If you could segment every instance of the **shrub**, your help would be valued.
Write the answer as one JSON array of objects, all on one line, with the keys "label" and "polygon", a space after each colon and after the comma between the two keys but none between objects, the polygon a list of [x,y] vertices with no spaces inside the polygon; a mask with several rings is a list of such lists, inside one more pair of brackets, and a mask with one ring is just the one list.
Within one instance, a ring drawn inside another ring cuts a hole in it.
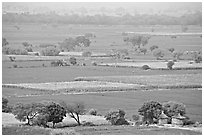
[{"label": "shrub", "polygon": [[154,123],[153,119],[157,119],[156,120],[158,119],[160,114],[161,114],[162,106],[159,102],[153,101],[148,102],[144,103],[140,109],[138,111],[140,115],[144,116],[144,122],[146,123],[150,123],[150,124]]},{"label": "shrub", "polygon": [[156,58],[158,60],[164,57],[164,52],[163,51],[158,49],[159,50],[155,50],[153,53],[153,54]]},{"label": "shrub", "polygon": [[85,57],[89,57],[93,54],[89,51],[86,51],[82,53],[82,56]]},{"label": "shrub", "polygon": [[69,64],[76,65],[77,63],[77,61],[75,57],[70,57],[69,62],[71,63]]},{"label": "shrub", "polygon": [[42,55],[45,56],[55,56],[59,55],[60,52],[57,48],[49,47],[42,50]]},{"label": "shrub", "polygon": [[159,48],[158,46],[154,45],[150,47],[151,52],[152,51]]},{"label": "shrub", "polygon": [[141,47],[140,52],[146,54],[147,53],[147,49],[146,48],[142,48]]},{"label": "shrub", "polygon": [[185,105],[179,102],[171,101],[167,102],[164,102],[162,105],[164,112],[167,116],[171,118],[171,117],[179,114],[179,113],[183,116],[186,112]]},{"label": "shrub", "polygon": [[18,66],[19,65],[13,64],[13,68],[17,68]]},{"label": "shrub", "polygon": [[97,113],[97,110],[95,109],[90,109],[88,113],[90,115],[95,115],[96,117]]},{"label": "shrub", "polygon": [[28,42],[24,42],[21,44],[25,47],[32,47],[32,44],[29,44]]},{"label": "shrub", "polygon": [[138,115],[132,115],[132,117],[134,121],[138,121],[140,118],[140,116]]},{"label": "shrub", "polygon": [[202,57],[201,53],[198,53],[197,52],[193,53],[193,57],[192,55],[194,61],[196,62],[194,63],[201,63],[202,61]]},{"label": "shrub", "polygon": [[2,47],[3,47],[9,44],[7,40],[5,40],[7,39],[2,37]]},{"label": "shrub", "polygon": [[2,112],[8,113],[12,112],[12,107],[8,105],[8,101],[9,102],[7,98],[2,97]]},{"label": "shrub", "polygon": [[93,65],[91,66],[97,66],[97,63],[93,61],[91,64]]},{"label": "shrub", "polygon": [[87,122],[83,123],[83,126],[95,126],[95,124],[91,122]]},{"label": "shrub", "polygon": [[203,56],[199,55],[193,60],[197,63],[201,63],[202,61],[202,57]]},{"label": "shrub", "polygon": [[151,68],[147,65],[143,65],[142,68],[143,70],[147,70]]},{"label": "shrub", "polygon": [[178,60],[182,59],[180,58],[183,54],[183,52],[174,52],[173,55],[174,58]]},{"label": "shrub", "polygon": [[124,115],[125,117],[125,112],[123,110],[119,109],[120,110],[112,110],[108,112],[105,116],[106,120],[110,121],[112,125],[129,125],[129,123],[125,120]]},{"label": "shrub", "polygon": [[171,51],[169,52],[173,53],[175,49],[173,48],[169,48],[168,51]]},{"label": "shrub", "polygon": [[32,47],[25,47],[25,50],[28,52],[33,52]]},{"label": "shrub", "polygon": [[139,115],[132,115],[132,119],[134,120],[136,125],[141,125],[143,122],[140,117]]},{"label": "shrub", "polygon": [[168,61],[167,66],[168,69],[172,70],[173,64],[174,66],[174,61]]}]

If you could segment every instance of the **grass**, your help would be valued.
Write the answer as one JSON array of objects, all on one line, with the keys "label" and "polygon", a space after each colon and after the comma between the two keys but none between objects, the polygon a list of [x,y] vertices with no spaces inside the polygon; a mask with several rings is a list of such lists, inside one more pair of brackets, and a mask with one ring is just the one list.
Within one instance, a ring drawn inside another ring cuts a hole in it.
[{"label": "grass", "polygon": [[21,125],[19,126],[13,125],[15,126],[6,126],[2,127],[2,134],[5,135],[200,135],[201,133],[193,131],[187,130],[163,128],[151,127],[146,127],[140,128],[129,126],[93,126],[95,127],[84,126],[86,127],[82,126],[72,127],[60,129],[47,129],[39,127],[34,127]]},{"label": "grass", "polygon": [[34,127],[22,125],[11,125],[9,126],[3,126],[2,129],[2,135],[49,135],[50,133],[50,129],[47,129],[39,127]]}]

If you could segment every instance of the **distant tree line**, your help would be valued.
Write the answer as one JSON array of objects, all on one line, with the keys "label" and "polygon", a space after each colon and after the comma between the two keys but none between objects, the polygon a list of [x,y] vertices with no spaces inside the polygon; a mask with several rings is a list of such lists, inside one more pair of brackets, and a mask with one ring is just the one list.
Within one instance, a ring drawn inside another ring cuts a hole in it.
[{"label": "distant tree line", "polygon": [[29,23],[52,23],[73,24],[85,24],[106,25],[201,25],[202,23],[202,13],[200,12],[195,12],[197,13],[190,14],[186,14],[180,17],[176,17],[164,15],[156,15],[158,14],[153,15],[149,15],[145,14],[141,15],[138,14],[134,15],[127,14],[120,16],[114,16],[100,15],[100,14],[89,16],[91,15],[84,15],[84,16],[76,14],[68,15],[63,15],[51,14],[47,15],[43,14],[32,14],[26,13],[22,14],[12,13],[3,14],[2,17],[2,21],[4,22],[8,22]]}]

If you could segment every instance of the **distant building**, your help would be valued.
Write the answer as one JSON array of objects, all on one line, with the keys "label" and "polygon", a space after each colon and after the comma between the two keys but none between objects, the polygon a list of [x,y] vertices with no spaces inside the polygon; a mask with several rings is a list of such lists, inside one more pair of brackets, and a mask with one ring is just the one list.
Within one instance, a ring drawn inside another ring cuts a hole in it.
[{"label": "distant building", "polygon": [[175,125],[183,125],[184,124],[184,120],[186,120],[186,117],[180,115],[180,112],[177,116],[173,116],[172,119],[172,124]]},{"label": "distant building", "polygon": [[168,122],[169,117],[167,115],[166,116],[162,110],[161,116],[160,114],[159,119],[159,123],[158,121],[159,125],[167,124]]}]

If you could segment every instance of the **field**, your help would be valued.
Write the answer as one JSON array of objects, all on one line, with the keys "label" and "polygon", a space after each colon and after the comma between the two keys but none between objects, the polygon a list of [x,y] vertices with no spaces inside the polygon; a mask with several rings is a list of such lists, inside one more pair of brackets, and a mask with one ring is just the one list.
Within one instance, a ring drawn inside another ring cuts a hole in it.
[{"label": "field", "polygon": [[[196,64],[199,69],[183,69],[177,70],[159,69],[143,70],[140,68],[143,64],[152,64],[156,67],[161,66],[166,68],[165,62],[156,60],[149,50],[147,55],[131,53],[131,60],[119,60],[109,57],[86,57],[76,56],[78,63],[86,63],[86,66],[73,66],[51,67],[50,63],[54,60],[63,59],[68,60],[69,56],[46,57],[40,56],[27,56],[15,55],[17,61],[11,62],[8,55],[2,55],[2,96],[8,98],[9,104],[13,105],[19,102],[26,103],[46,101],[54,101],[58,102],[63,100],[67,103],[82,102],[85,104],[87,111],[92,108],[97,109],[100,114],[105,115],[111,109],[121,109],[125,110],[127,119],[132,120],[132,114],[138,114],[138,110],[144,102],[152,100],[162,103],[170,100],[184,103],[186,106],[186,114],[194,121],[202,122],[202,63]],[[2,35],[8,40],[10,45],[18,47],[23,42],[28,42],[34,44],[34,52],[39,50],[38,44],[46,43],[57,44],[69,36],[75,36],[90,32],[94,33],[97,37],[92,39],[91,46],[83,50],[99,53],[109,54],[112,49],[131,49],[131,46],[123,42],[122,32],[132,31],[139,32],[149,32],[152,26],[107,26],[85,25],[58,25],[56,28],[50,25],[36,24],[3,24]],[[172,134],[198,134],[198,132],[192,132],[188,130],[155,128],[151,130],[135,130],[135,127],[130,127],[116,126],[104,125],[106,126],[82,127],[71,127],[71,130],[81,134]],[[202,39],[197,36],[178,36],[175,40],[167,36],[153,36],[146,46],[147,50],[151,45],[157,45],[162,49],[166,50],[172,46],[177,51],[201,51],[202,47]],[[156,31],[160,33],[180,33],[180,26],[157,26]],[[140,67],[125,67],[93,66],[90,63],[94,61],[100,64],[121,64],[127,66],[127,64],[135,65]],[[188,33],[201,33],[201,27],[199,26],[189,26]],[[179,61],[177,66],[185,68],[193,64],[188,64],[189,60]],[[63,90],[72,89],[71,94],[61,94],[51,91]],[[3,134],[9,134],[9,130],[17,127],[3,127],[3,128]],[[46,131],[39,129],[33,128],[33,135],[36,129],[42,134],[50,134]],[[18,25],[21,29],[17,31],[14,25]],[[18,127],[20,132],[23,129]],[[16,130],[15,134],[20,134]],[[17,65],[16,69],[13,65]],[[112,44],[117,46],[110,46]],[[144,85],[146,88],[142,88]]]}]

